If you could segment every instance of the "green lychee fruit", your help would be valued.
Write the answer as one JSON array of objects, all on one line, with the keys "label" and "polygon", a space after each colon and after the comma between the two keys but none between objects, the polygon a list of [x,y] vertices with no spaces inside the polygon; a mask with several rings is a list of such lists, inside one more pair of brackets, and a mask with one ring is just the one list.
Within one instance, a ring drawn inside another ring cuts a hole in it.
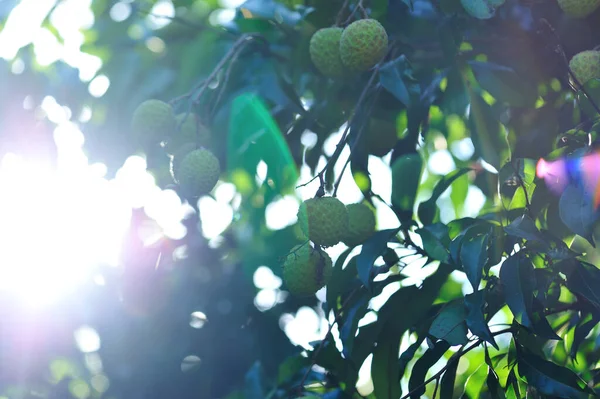
[{"label": "green lychee fruit", "polygon": [[376,19],[363,19],[354,22],[347,27],[343,32],[340,41],[340,56],[342,61],[345,66],[352,70],[359,71],[364,71],[370,69],[383,59],[387,51],[388,43],[388,36],[384,27]]},{"label": "green lychee fruit", "polygon": [[396,124],[392,121],[384,120],[385,119],[372,118],[369,122],[367,134],[362,133],[367,145],[368,152],[373,155],[380,157],[384,156],[392,150],[398,140]]},{"label": "green lychee fruit", "polygon": [[600,0],[558,0],[558,4],[565,14],[571,17],[576,18],[583,18],[589,15],[597,9],[600,5]]},{"label": "green lychee fruit", "polygon": [[211,135],[209,129],[199,122],[195,114],[189,113],[186,118],[186,113],[181,113],[176,116],[176,126],[173,132],[165,144],[166,152],[172,155],[180,148],[188,143],[192,143],[196,145],[196,147],[209,147]]},{"label": "green lychee fruit", "polygon": [[600,51],[588,50],[589,51],[584,51],[574,55],[569,64],[571,70],[579,82],[583,85],[590,80],[596,78],[600,78]]},{"label": "green lychee fruit", "polygon": [[363,243],[375,232],[376,222],[375,215],[372,209],[364,203],[356,203],[354,204],[350,204],[346,206],[349,218],[349,227],[342,240],[348,247],[354,247]]},{"label": "green lychee fruit", "polygon": [[155,145],[161,142],[172,133],[176,125],[176,121],[173,109],[171,105],[160,100],[153,99],[142,102],[135,110],[132,117],[132,130],[138,141],[143,145]]},{"label": "green lychee fruit", "polygon": [[345,69],[340,57],[340,40],[342,35],[343,29],[338,27],[323,28],[315,32],[311,38],[309,46],[309,51],[311,59],[316,68],[324,75],[328,77],[339,77],[344,75]]},{"label": "green lychee fruit", "polygon": [[287,256],[283,265],[283,278],[290,293],[299,296],[308,296],[314,294],[328,283],[333,272],[332,261],[328,254],[324,251],[318,248],[314,248],[309,244],[295,246]]},{"label": "green lychee fruit", "polygon": [[219,161],[213,153],[206,149],[202,148],[191,151],[185,155],[173,172],[175,179],[179,185],[183,194],[187,197],[195,198],[208,193],[212,190],[218,181],[220,174],[220,165]]},{"label": "green lychee fruit", "polygon": [[345,205],[339,200],[333,197],[322,197],[318,198],[312,198],[305,201],[300,206],[297,214],[301,229],[308,238],[317,245],[325,246],[326,247],[336,245],[341,241],[349,226],[349,221],[348,212]]},{"label": "green lychee fruit", "polygon": [[170,167],[173,178],[178,174],[178,170],[182,160],[184,159],[187,154],[199,148],[193,143],[186,143],[180,147],[172,154],[171,163]]}]

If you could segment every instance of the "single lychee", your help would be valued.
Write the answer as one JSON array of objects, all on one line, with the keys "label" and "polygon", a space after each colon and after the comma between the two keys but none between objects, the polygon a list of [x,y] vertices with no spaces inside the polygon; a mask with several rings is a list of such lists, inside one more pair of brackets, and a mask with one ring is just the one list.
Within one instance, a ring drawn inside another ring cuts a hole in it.
[{"label": "single lychee", "polygon": [[210,143],[210,132],[207,127],[199,122],[195,114],[189,113],[181,113],[176,116],[176,126],[173,132],[167,140],[165,144],[166,152],[172,155],[180,148],[188,143],[192,143],[196,145],[196,147],[208,147]]},{"label": "single lychee", "polygon": [[340,56],[344,65],[350,69],[356,71],[364,71],[369,69],[374,66],[383,59],[387,51],[388,43],[388,36],[384,27],[376,19],[363,19],[354,22],[344,29],[340,41]]},{"label": "single lychee", "polygon": [[600,0],[558,0],[558,4],[565,14],[571,17],[576,18],[583,18],[589,15],[597,9],[600,5]]},{"label": "single lychee", "polygon": [[342,35],[343,29],[338,27],[330,27],[320,29],[314,33],[310,40],[309,51],[311,59],[317,69],[324,75],[328,77],[339,77],[344,75],[345,69],[340,57],[340,40]]},{"label": "single lychee", "polygon": [[349,247],[353,247],[364,243],[369,238],[370,238],[375,231],[376,223],[375,215],[372,209],[364,203],[356,203],[354,204],[350,204],[346,206],[349,218],[349,227],[344,236],[342,241]]},{"label": "single lychee", "polygon": [[314,294],[328,283],[333,272],[332,261],[328,254],[324,251],[317,248],[313,248],[310,244],[306,243],[307,244],[295,246],[287,256],[283,265],[283,278],[290,293],[300,296],[306,296]]},{"label": "single lychee", "polygon": [[212,190],[218,181],[220,174],[220,165],[219,161],[213,153],[206,149],[200,148],[192,151],[186,154],[173,170],[173,175],[183,194],[187,197],[195,198],[208,193]]},{"label": "single lychee", "polygon": [[569,67],[579,82],[583,85],[593,78],[600,78],[600,51],[588,50],[575,54],[569,63]]},{"label": "single lychee", "polygon": [[322,197],[318,198],[312,198],[303,202],[299,208],[297,216],[302,230],[309,240],[318,245],[327,247],[335,245],[339,243],[348,229],[349,225],[348,211],[343,203],[335,197]]},{"label": "single lychee", "polygon": [[132,117],[132,129],[135,136],[142,145],[154,145],[161,142],[172,133],[176,125],[176,121],[172,106],[160,100],[152,99],[143,102],[135,110]]},{"label": "single lychee", "polygon": [[362,134],[367,144],[368,153],[379,157],[383,157],[393,149],[398,140],[396,124],[392,121],[385,120],[383,119],[373,118],[369,121],[368,131]]}]

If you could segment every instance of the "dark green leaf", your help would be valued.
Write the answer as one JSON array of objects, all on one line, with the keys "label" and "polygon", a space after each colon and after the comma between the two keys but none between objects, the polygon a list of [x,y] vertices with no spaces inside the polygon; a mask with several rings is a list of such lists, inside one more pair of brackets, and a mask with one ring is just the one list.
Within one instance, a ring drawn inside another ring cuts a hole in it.
[{"label": "dark green leaf", "polygon": [[570,356],[574,359],[576,358],[578,349],[583,341],[591,331],[600,321],[600,316],[596,313],[588,319],[583,319],[576,327],[574,333],[573,340],[570,352]]},{"label": "dark green leaf", "polygon": [[435,236],[433,232],[427,227],[416,230],[416,233],[420,235],[423,242],[423,248],[427,254],[431,259],[438,260],[442,262],[449,262],[449,254],[444,245],[439,238]]},{"label": "dark green leaf", "polygon": [[351,283],[357,276],[356,257],[352,258],[344,269],[343,267],[346,260],[353,248],[349,248],[340,255],[336,261],[330,282],[327,286],[326,299],[326,313],[328,313],[328,309],[333,309],[337,311],[338,303],[338,299],[348,288]]},{"label": "dark green leaf", "polygon": [[485,290],[479,290],[465,296],[464,301],[467,311],[466,323],[471,332],[480,338],[485,340],[497,349],[498,347],[486,321],[484,316],[483,309],[485,301]]},{"label": "dark green leaf", "polygon": [[430,327],[429,333],[436,338],[445,340],[447,342],[452,346],[465,344],[468,342],[467,335],[467,328],[465,322],[467,314],[464,304],[462,300],[456,300],[446,305],[435,318]]},{"label": "dark green leaf", "polygon": [[543,236],[535,224],[535,223],[529,216],[524,214],[512,221],[509,225],[504,228],[507,234],[523,239],[536,241],[541,242],[545,241]]},{"label": "dark green leaf", "polygon": [[392,333],[387,333],[378,342],[376,347],[373,353],[373,357],[371,371],[375,396],[379,399],[395,399],[399,398],[401,394],[399,378],[399,368],[398,361],[400,342],[400,337]]},{"label": "dark green leaf", "polygon": [[499,382],[498,377],[495,372],[491,367],[488,367],[488,375],[486,380],[487,384],[488,390],[492,399],[505,399],[505,395],[503,390]]},{"label": "dark green leaf", "polygon": [[427,225],[433,223],[437,208],[436,202],[445,191],[458,178],[471,170],[470,168],[462,168],[453,171],[439,180],[434,189],[430,198],[419,205],[418,212],[419,218],[423,224]]},{"label": "dark green leaf", "polygon": [[488,241],[488,234],[473,236],[469,236],[466,234],[463,240],[460,252],[460,259],[464,270],[474,290],[477,290],[481,281],[483,269],[488,259],[487,245]]},{"label": "dark green leaf", "polygon": [[457,369],[459,363],[460,357],[449,359],[447,368],[442,377],[440,385],[440,399],[453,399],[455,381],[456,377]]},{"label": "dark green leaf", "polygon": [[573,183],[569,183],[561,195],[559,202],[559,214],[562,221],[572,232],[577,234],[584,238],[594,246],[593,232],[593,228],[598,216],[593,203],[593,194],[585,189]]},{"label": "dark green leaf", "polygon": [[488,62],[470,61],[469,64],[478,82],[484,90],[490,93],[493,97],[502,102],[505,102],[513,106],[522,107],[530,106],[534,104],[538,96],[536,86],[517,74],[512,68]]},{"label": "dark green leaf", "polygon": [[405,55],[401,55],[400,57],[386,63],[380,67],[379,76],[381,85],[392,94],[407,107],[411,104],[410,95],[406,85],[403,79],[404,73],[407,67],[407,61]]},{"label": "dark green leaf", "polygon": [[566,275],[567,279],[566,286],[573,292],[582,296],[586,299],[598,309],[600,309],[600,292],[597,290],[600,285],[600,270],[593,265],[575,260],[567,260],[559,263],[559,269]]},{"label": "dark green leaf", "polygon": [[530,260],[518,253],[507,258],[501,266],[500,277],[506,302],[516,319],[522,324],[527,327],[534,327],[530,317],[533,297],[534,282],[533,265]]},{"label": "dark green leaf", "polygon": [[434,346],[426,351],[417,361],[414,365],[409,380],[409,389],[411,393],[410,398],[413,399],[420,399],[426,390],[424,383],[428,370],[440,359],[449,348],[449,344],[444,341],[438,341]]},{"label": "dark green leaf", "polygon": [[575,399],[579,398],[583,399],[593,392],[590,388],[585,388],[585,383],[571,370],[540,358],[517,344],[518,370],[520,375],[526,378],[529,384],[533,386],[542,394],[555,396],[561,398]]},{"label": "dark green leaf", "polygon": [[341,325],[339,326],[340,334],[340,338],[343,344],[343,354],[345,357],[349,357],[352,351],[358,325],[359,321],[363,318],[368,309],[370,296],[367,296],[365,291],[363,289],[362,295],[352,301],[351,306],[347,306],[343,311],[343,315]]},{"label": "dark green leaf", "polygon": [[475,149],[480,156],[498,170],[500,170],[502,165],[510,157],[510,151],[505,130],[503,126],[496,119],[492,112],[491,108],[480,95],[470,90],[471,103],[469,119],[469,123],[471,131],[471,136]]},{"label": "dark green leaf", "polygon": [[364,243],[363,243],[361,252],[357,257],[357,267],[359,278],[367,288],[369,288],[373,275],[372,268],[376,259],[384,253],[387,248],[387,245],[390,239],[398,233],[399,229],[390,229],[386,230],[382,230],[377,232]]},{"label": "dark green leaf", "polygon": [[414,357],[417,351],[421,346],[425,339],[425,335],[420,335],[415,342],[408,347],[400,356],[398,363],[399,365],[399,374],[398,374],[400,378],[403,376],[405,371],[408,364]]}]

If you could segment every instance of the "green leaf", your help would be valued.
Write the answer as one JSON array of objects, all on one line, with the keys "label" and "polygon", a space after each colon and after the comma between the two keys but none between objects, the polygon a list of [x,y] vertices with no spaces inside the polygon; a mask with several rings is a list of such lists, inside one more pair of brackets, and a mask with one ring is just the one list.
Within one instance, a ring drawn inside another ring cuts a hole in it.
[{"label": "green leaf", "polygon": [[405,55],[402,55],[397,58],[382,65],[379,70],[380,85],[388,91],[407,107],[410,105],[410,95],[407,87],[404,82],[403,77],[407,68],[407,61]]},{"label": "green leaf", "polygon": [[492,399],[505,399],[505,395],[503,390],[499,382],[498,377],[493,368],[488,367],[488,375],[486,381],[489,393]]},{"label": "green leaf", "polygon": [[566,260],[558,264],[559,270],[566,275],[567,279],[566,284],[567,288],[572,292],[581,295],[598,309],[600,309],[600,293],[597,288],[600,287],[600,271],[596,266],[575,260]]},{"label": "green leaf", "polygon": [[419,218],[423,224],[427,225],[432,223],[434,221],[437,209],[437,205],[436,202],[439,198],[450,186],[455,180],[471,170],[470,168],[462,168],[453,171],[439,180],[434,189],[430,198],[419,205],[418,210]]},{"label": "green leaf", "polygon": [[544,237],[535,224],[535,222],[527,215],[525,214],[512,221],[509,225],[504,228],[505,232],[510,235],[527,240],[536,241],[543,243],[545,243]]},{"label": "green leaf", "polygon": [[373,272],[372,270],[375,260],[387,250],[387,245],[390,239],[396,235],[399,231],[399,229],[389,229],[378,231],[364,243],[363,243],[361,252],[357,257],[357,265],[358,275],[363,284],[369,289],[373,276]]},{"label": "green leaf", "polygon": [[485,302],[485,290],[479,290],[465,296],[464,301],[467,310],[466,323],[471,332],[480,338],[485,340],[497,349],[499,348],[493,336],[485,319],[483,310]]},{"label": "green leaf", "polygon": [[422,240],[424,249],[427,254],[431,259],[438,260],[442,262],[449,262],[449,254],[443,242],[434,234],[430,228],[431,226],[427,226],[416,230],[415,232],[420,235]]},{"label": "green leaf", "polygon": [[526,378],[528,383],[533,386],[541,393],[562,398],[576,399],[579,398],[583,399],[594,393],[590,388],[585,388],[585,382],[578,377],[572,370],[545,360],[531,353],[520,345],[517,345],[518,370],[520,375]]},{"label": "green leaf", "polygon": [[504,3],[504,0],[460,0],[463,7],[468,14],[478,19],[488,19],[492,18],[495,14],[496,8]]},{"label": "green leaf", "polygon": [[534,282],[533,265],[529,259],[518,253],[507,258],[502,265],[500,271],[500,280],[503,286],[503,291],[506,302],[514,316],[523,326],[532,328],[533,324],[530,317],[533,297]]},{"label": "green leaf", "polygon": [[505,130],[503,126],[497,121],[492,112],[491,108],[480,95],[469,89],[471,101],[469,120],[472,141],[477,152],[484,160],[496,168],[496,170],[500,170],[502,165],[510,156],[510,151]]},{"label": "green leaf", "polygon": [[345,261],[352,251],[351,247],[339,255],[334,266],[332,276],[326,290],[326,305],[325,312],[328,313],[330,309],[334,309],[337,315],[338,303],[338,298],[348,290],[348,286],[350,286],[352,281],[357,278],[356,257],[353,257],[348,263],[345,268],[343,268]]},{"label": "green leaf", "polygon": [[352,351],[358,325],[359,321],[363,318],[367,311],[371,297],[363,290],[363,294],[352,301],[351,306],[347,305],[343,312],[341,324],[339,327],[340,333],[340,339],[343,344],[343,349],[342,353],[345,357],[349,357]]},{"label": "green leaf", "polygon": [[436,338],[445,340],[447,342],[452,346],[457,345],[462,345],[468,343],[467,334],[467,328],[465,322],[467,314],[463,300],[456,300],[446,305],[435,318],[430,327],[429,333]]},{"label": "green leaf", "polygon": [[254,176],[258,162],[262,160],[268,165],[267,178],[271,179],[274,189],[281,193],[292,192],[299,177],[297,168],[286,141],[284,137],[263,101],[257,96],[251,93],[246,93],[236,97],[232,102],[228,141],[228,162],[227,169],[230,173],[240,169],[246,171],[250,176]]},{"label": "green leaf", "polygon": [[398,212],[401,216],[403,224],[407,224],[412,220],[413,210],[417,192],[419,185],[423,168],[423,162],[419,153],[409,153],[401,156],[393,161],[391,170],[392,174],[392,190],[391,197],[392,205]]},{"label": "green leaf", "polygon": [[419,399],[426,391],[426,387],[423,385],[428,371],[444,354],[449,349],[449,344],[444,341],[438,341],[434,346],[426,351],[416,362],[413,367],[409,381],[409,390],[412,392],[410,396],[411,399]]},{"label": "green leaf", "polygon": [[399,378],[399,367],[398,360],[400,344],[400,337],[392,333],[387,333],[379,340],[373,353],[373,357],[371,371],[375,396],[379,399],[396,399],[400,397],[401,393]]},{"label": "green leaf", "polygon": [[447,368],[442,377],[440,385],[440,399],[453,399],[455,380],[460,357],[452,358],[448,361]]},{"label": "green leaf", "polygon": [[584,188],[573,183],[569,183],[561,195],[559,202],[559,214],[562,221],[572,232],[579,235],[595,246],[593,235],[593,228],[598,216],[593,203],[593,193],[589,192]]},{"label": "green leaf", "polygon": [[460,259],[464,270],[474,290],[478,290],[482,278],[483,268],[487,262],[488,258],[487,246],[488,240],[488,235],[486,234],[471,236],[467,232],[463,240],[460,252]]},{"label": "green leaf", "polygon": [[468,61],[469,64],[480,86],[498,100],[509,104],[513,106],[522,107],[532,106],[535,103],[538,96],[536,86],[517,74],[512,68],[488,62],[472,61]]},{"label": "green leaf", "polygon": [[579,347],[583,341],[591,331],[600,321],[600,315],[597,313],[592,315],[590,319],[584,318],[582,319],[575,328],[573,339],[570,352],[570,356],[575,360],[577,353]]}]

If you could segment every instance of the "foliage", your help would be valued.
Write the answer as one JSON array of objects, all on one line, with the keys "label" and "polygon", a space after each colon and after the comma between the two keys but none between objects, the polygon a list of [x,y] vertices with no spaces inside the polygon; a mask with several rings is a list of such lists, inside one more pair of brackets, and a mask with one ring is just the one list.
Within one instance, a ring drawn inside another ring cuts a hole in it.
[{"label": "foliage", "polygon": [[[570,76],[568,61],[575,54],[600,44],[600,10],[584,18],[567,17],[555,1],[535,2],[472,0],[359,0],[302,1],[248,0],[236,9],[232,20],[220,26],[212,22],[219,9],[216,1],[176,1],[177,14],[167,26],[154,30],[147,21],[152,2],[133,2],[131,15],[118,23],[110,17],[114,1],[92,1],[95,23],[84,34],[83,50],[102,58],[100,73],[109,77],[112,85],[103,97],[93,98],[68,64],[60,61],[44,68],[36,64],[31,45],[20,50],[19,57],[27,66],[21,75],[11,74],[9,62],[2,65],[3,104],[27,97],[36,105],[48,94],[77,114],[93,109],[91,121],[82,124],[90,160],[104,162],[112,175],[128,155],[144,152],[151,170],[167,167],[171,159],[160,145],[142,147],[128,131],[135,108],[148,99],[168,100],[177,113],[193,113],[211,132],[211,149],[222,164],[221,180],[233,183],[241,198],[235,219],[217,243],[208,243],[199,230],[197,214],[186,220],[189,233],[182,241],[166,240],[158,247],[144,247],[136,235],[127,238],[123,274],[110,277],[107,290],[86,292],[82,300],[91,311],[74,304],[66,308],[101,331],[104,372],[112,383],[102,397],[294,398],[309,395],[325,398],[517,398],[584,398],[598,396],[599,370],[600,272],[595,248],[597,203],[580,169],[569,167],[569,176],[559,192],[535,171],[540,159],[557,160],[593,153],[598,132],[598,78],[582,86]],[[304,243],[297,224],[272,232],[265,223],[267,205],[295,191],[301,166],[311,170],[316,196],[337,195],[343,172],[351,174],[365,201],[398,217],[393,228],[378,229],[367,241],[338,255],[324,298],[292,296],[263,312],[254,307],[253,271],[265,264],[282,276],[282,261],[294,246]],[[385,58],[370,70],[333,79],[323,76],[309,60],[309,43],[314,31],[335,25],[344,27],[365,16],[381,22],[390,41]],[[59,356],[78,359],[73,347],[44,347],[30,364],[23,349],[15,347],[3,354],[18,366],[0,376],[10,398],[35,390],[46,397],[65,397],[73,380],[91,378],[85,371],[73,372],[56,384],[48,383],[47,366]],[[310,305],[328,320],[330,329],[307,349],[293,346],[278,325],[280,315]],[[390,155],[375,158],[364,144],[371,117],[396,124],[398,139]],[[388,196],[377,194],[371,165],[382,160],[391,170]],[[15,127],[7,121],[2,151],[52,147],[26,145],[7,133]],[[205,327],[191,332],[187,318],[199,306],[209,316]],[[362,364],[369,364],[373,390],[356,385]],[[193,352],[201,358],[200,366],[182,373],[181,359]],[[331,155],[325,153],[326,141],[336,133],[340,141]],[[268,165],[263,183],[255,179],[259,163]],[[21,327],[9,327],[1,340],[16,336]],[[308,149],[303,142],[309,131],[317,143]],[[437,164],[448,158],[451,170],[441,173]],[[174,254],[183,245],[188,257],[175,260]],[[30,371],[25,382],[17,371],[26,364]],[[160,253],[161,267],[152,270],[138,266],[156,263]],[[472,193],[480,193],[484,204],[478,210]],[[143,227],[145,216],[140,214],[134,228]],[[351,150],[346,166],[342,150]],[[124,302],[114,292],[121,286]],[[43,26],[54,32],[50,19]]]}]

